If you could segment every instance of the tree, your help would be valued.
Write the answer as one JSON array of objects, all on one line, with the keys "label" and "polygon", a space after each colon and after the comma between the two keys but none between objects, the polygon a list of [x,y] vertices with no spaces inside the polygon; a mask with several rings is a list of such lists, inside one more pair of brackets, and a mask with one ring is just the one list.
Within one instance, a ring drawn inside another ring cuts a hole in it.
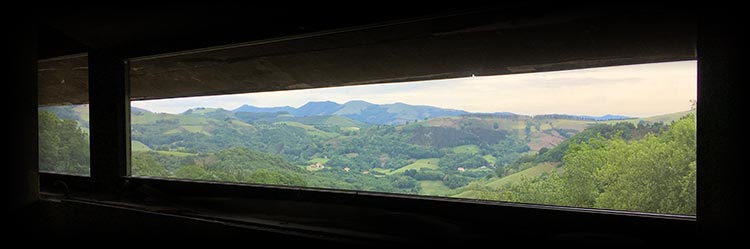
[{"label": "tree", "polygon": [[89,144],[87,136],[78,126],[77,121],[66,119],[61,119],[51,112],[43,110],[38,111],[39,137],[39,164],[40,170],[65,173],[82,174],[89,174],[90,169],[89,156]]},{"label": "tree", "polygon": [[407,176],[400,176],[396,178],[395,178],[393,182],[392,183],[394,187],[404,189],[412,189],[416,188],[419,184],[419,182],[412,178]]},{"label": "tree", "polygon": [[696,128],[694,115],[691,114],[672,124],[666,132],[660,135],[648,134],[641,140],[627,141],[616,136],[609,140],[597,139],[569,149],[564,158],[565,168],[565,183],[572,200],[571,205],[636,211],[666,213],[695,214],[695,208]]},{"label": "tree", "polygon": [[410,177],[415,178],[416,174],[417,174],[417,170],[415,169],[411,169],[404,171],[403,175],[404,174],[405,176],[409,176]]},{"label": "tree", "polygon": [[[663,133],[658,125],[653,133],[649,132],[640,140],[629,140],[617,130],[609,130],[607,138],[600,133],[584,141],[573,141],[566,146],[563,159],[563,173],[553,173],[534,179],[526,179],[497,190],[482,190],[478,192],[481,198],[508,201],[623,210],[661,213],[696,214],[696,126],[694,114],[689,114],[671,125]],[[595,126],[588,128],[597,130],[602,127]],[[629,129],[626,125],[618,129]]]},{"label": "tree", "polygon": [[131,163],[132,167],[131,169],[132,175],[139,176],[164,177],[169,176],[169,175],[165,167],[157,162],[155,158],[148,152],[133,152],[131,159]]},{"label": "tree", "polygon": [[470,178],[462,176],[455,174],[451,174],[453,175],[448,175],[444,181],[444,184],[451,189],[455,189],[466,185],[472,180]]},{"label": "tree", "polygon": [[180,167],[175,173],[175,176],[179,178],[187,179],[204,180],[212,180],[211,176],[206,170],[199,166],[192,164],[194,165],[188,165]]},{"label": "tree", "polygon": [[542,149],[541,147],[537,154],[540,155],[542,155],[549,151],[550,150],[546,147],[542,147]]}]

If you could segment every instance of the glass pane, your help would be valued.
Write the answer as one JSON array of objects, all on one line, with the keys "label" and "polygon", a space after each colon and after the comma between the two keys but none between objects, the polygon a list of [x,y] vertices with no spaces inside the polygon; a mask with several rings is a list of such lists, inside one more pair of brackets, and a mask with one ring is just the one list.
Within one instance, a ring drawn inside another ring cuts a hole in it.
[{"label": "glass pane", "polygon": [[88,87],[88,75],[87,58],[84,54],[40,61],[38,65],[39,99],[38,117],[39,139],[39,171],[81,175],[90,175],[89,129]]},{"label": "glass pane", "polygon": [[695,214],[696,180],[696,61],[684,61],[552,72],[465,78],[388,84],[381,84],[139,101],[131,101],[132,175],[216,181],[339,189],[435,196],[675,214]]}]

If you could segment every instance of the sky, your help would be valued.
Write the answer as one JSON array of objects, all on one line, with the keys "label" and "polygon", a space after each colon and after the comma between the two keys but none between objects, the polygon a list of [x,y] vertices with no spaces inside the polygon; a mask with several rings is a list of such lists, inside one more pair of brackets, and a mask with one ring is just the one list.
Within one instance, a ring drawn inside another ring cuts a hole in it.
[{"label": "sky", "polygon": [[246,104],[261,107],[291,106],[298,107],[310,101],[333,101],[341,104],[353,100],[362,100],[376,104],[390,104],[399,102],[414,105],[424,105],[475,112],[509,112],[528,115],[549,114],[600,115],[611,114],[638,117],[646,117],[689,110],[691,105],[690,100],[697,100],[697,61],[683,61],[679,62],[658,63],[549,72],[461,78],[400,83],[310,89],[169,99],[134,101],[130,105],[155,112],[178,113],[198,107],[221,108],[231,110]]}]

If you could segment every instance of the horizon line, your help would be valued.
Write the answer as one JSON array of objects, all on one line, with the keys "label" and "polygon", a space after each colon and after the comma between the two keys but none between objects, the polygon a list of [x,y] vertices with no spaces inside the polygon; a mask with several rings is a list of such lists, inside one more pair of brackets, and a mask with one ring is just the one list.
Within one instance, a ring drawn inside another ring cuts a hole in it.
[{"label": "horizon line", "polygon": [[[283,106],[258,106],[247,104],[243,104],[233,109],[227,109],[220,107],[214,107],[200,106],[190,107],[185,110],[178,113],[162,112],[157,112],[144,108],[130,105],[132,109],[133,107],[150,112],[159,114],[161,113],[177,115],[183,114],[188,111],[200,108],[209,109],[216,109],[233,112],[242,107],[247,106],[261,108],[282,108],[286,107],[296,109],[298,109],[310,103],[318,103],[331,102],[339,105],[343,105],[350,102],[359,101],[374,105],[382,105],[403,104],[413,106],[429,107],[447,110],[452,110],[466,112],[466,114],[510,114],[520,116],[532,117],[550,115],[564,115],[568,116],[591,117],[596,118],[610,116],[616,116],[625,117],[621,120],[629,119],[653,117],[657,116],[690,111],[690,109],[681,111],[665,113],[648,116],[634,116],[610,113],[600,115],[582,114],[560,113],[545,113],[532,115],[506,111],[484,112],[473,112],[459,109],[438,107],[429,105],[417,105],[400,102],[385,104],[377,104],[362,100],[349,100],[342,104],[335,101],[326,100],[324,101],[309,101],[299,107],[295,107],[287,105]],[[138,101],[130,101],[134,103]],[[87,103],[82,105],[88,105]]]}]

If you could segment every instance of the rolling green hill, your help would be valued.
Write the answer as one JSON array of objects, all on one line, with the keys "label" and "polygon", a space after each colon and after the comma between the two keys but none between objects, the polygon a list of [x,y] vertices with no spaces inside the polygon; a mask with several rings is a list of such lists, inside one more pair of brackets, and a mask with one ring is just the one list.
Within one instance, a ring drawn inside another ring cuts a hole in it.
[{"label": "rolling green hill", "polygon": [[310,134],[323,137],[326,138],[331,138],[339,135],[338,133],[328,132],[323,131],[318,129],[313,126],[304,124],[297,122],[286,121],[282,122],[277,122],[273,124],[276,124],[287,125],[295,127],[298,127],[303,129]]},{"label": "rolling green hill", "polygon": [[419,181],[420,186],[422,190],[421,190],[420,194],[424,195],[437,196],[443,196],[447,195],[450,191],[450,187],[449,189],[443,182],[444,181],[434,180],[430,181],[424,180],[423,181]]},{"label": "rolling green hill", "polygon": [[134,151],[150,151],[153,150],[146,145],[136,140],[132,140],[131,143],[131,150]]},{"label": "rolling green hill", "polygon": [[558,169],[557,167],[558,163],[545,162],[524,170],[511,175],[506,176],[501,178],[493,178],[483,186],[494,188],[501,188],[509,184],[515,183],[519,181],[524,178],[532,179],[538,177],[544,173],[552,172]]},{"label": "rolling green hill", "polygon": [[407,170],[414,169],[414,170],[418,170],[422,168],[435,169],[439,168],[438,167],[439,161],[441,159],[437,158],[431,158],[427,159],[420,159],[415,161],[415,162],[395,170],[391,171],[387,173],[386,174],[390,175],[402,173]]},{"label": "rolling green hill", "polygon": [[[680,152],[680,157],[672,158],[682,170],[682,179],[695,169],[695,164],[682,163],[691,156],[689,144],[693,140],[690,119],[678,120],[691,112],[682,112],[637,119],[596,121],[569,115],[551,115],[527,116],[511,114],[461,114],[443,116],[451,110],[402,104],[380,105],[353,102],[349,107],[327,102],[300,107],[303,112],[326,114],[320,115],[297,116],[287,112],[235,112],[214,108],[195,108],[180,114],[156,113],[134,107],[131,118],[131,127],[133,174],[141,176],[168,177],[213,181],[301,186],[500,200],[519,197],[507,193],[542,193],[547,184],[560,184],[558,174],[573,172],[573,163],[603,167],[604,163],[588,160],[606,152],[635,170],[645,163],[628,165],[629,158],[642,159],[638,155],[657,150],[662,154],[651,153],[650,163]],[[50,124],[58,122],[53,116],[77,121],[67,121],[69,130],[84,129],[89,120],[87,107],[70,107],[40,108],[40,115]],[[617,198],[643,186],[617,178],[618,184],[626,190],[614,189],[620,195],[603,195],[603,200]],[[575,162],[568,160],[569,154],[584,151],[590,154]],[[67,149],[63,143],[44,147],[47,152],[60,148]],[[614,166],[606,166],[610,172],[633,173]],[[681,195],[690,195],[690,182],[686,180]],[[670,150],[677,141],[686,145],[678,152]],[[86,141],[86,136],[75,131],[76,141]],[[603,144],[619,150],[615,153],[598,147]],[[598,178],[609,177],[601,173],[585,171]],[[384,122],[378,125],[369,124],[357,119]],[[618,153],[632,153],[628,158],[617,158]],[[359,115],[364,113],[374,114],[371,120]],[[682,133],[668,133],[673,127]],[[326,167],[309,166],[318,162]],[[51,163],[57,159],[45,158]],[[56,153],[59,158],[66,153]],[[532,202],[546,203],[550,200]]]}]

